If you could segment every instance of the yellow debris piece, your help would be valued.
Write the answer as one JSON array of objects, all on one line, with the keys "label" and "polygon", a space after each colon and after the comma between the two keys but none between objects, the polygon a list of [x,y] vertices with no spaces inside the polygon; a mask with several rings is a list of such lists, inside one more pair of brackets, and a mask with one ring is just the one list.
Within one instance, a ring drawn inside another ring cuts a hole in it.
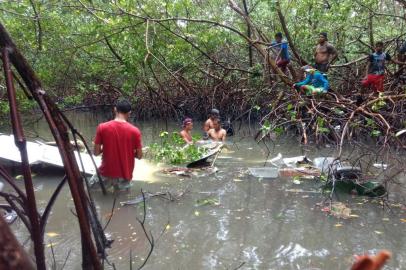
[{"label": "yellow debris piece", "polygon": [[50,232],[45,234],[49,237],[55,237],[61,235],[55,232]]}]

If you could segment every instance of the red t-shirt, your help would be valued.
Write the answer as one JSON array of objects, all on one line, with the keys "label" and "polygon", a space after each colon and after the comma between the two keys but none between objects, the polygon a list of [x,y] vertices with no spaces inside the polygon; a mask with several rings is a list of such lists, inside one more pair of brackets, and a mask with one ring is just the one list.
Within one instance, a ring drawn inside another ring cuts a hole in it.
[{"label": "red t-shirt", "polygon": [[97,144],[102,145],[102,163],[99,169],[102,176],[114,178],[123,178],[128,180],[132,180],[132,174],[134,169],[135,153],[135,149],[142,147],[141,138],[141,133],[139,129],[127,122],[121,122],[113,120],[101,124],[97,127],[95,140],[94,143]]}]

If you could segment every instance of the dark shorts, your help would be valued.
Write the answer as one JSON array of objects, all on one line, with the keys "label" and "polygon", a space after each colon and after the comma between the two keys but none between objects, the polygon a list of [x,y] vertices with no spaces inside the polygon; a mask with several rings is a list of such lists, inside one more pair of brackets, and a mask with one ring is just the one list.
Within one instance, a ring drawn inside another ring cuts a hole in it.
[{"label": "dark shorts", "polygon": [[317,63],[315,63],[314,66],[314,68],[323,73],[326,73],[328,71],[329,65],[328,63],[323,64]]}]

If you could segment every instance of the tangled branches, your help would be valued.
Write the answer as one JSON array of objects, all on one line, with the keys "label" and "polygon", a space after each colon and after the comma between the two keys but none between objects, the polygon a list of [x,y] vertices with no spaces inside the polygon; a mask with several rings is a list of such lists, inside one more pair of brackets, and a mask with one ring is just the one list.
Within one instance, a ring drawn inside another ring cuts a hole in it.
[{"label": "tangled branches", "polygon": [[[400,84],[395,82],[395,77],[389,78],[390,90],[381,95],[372,93],[362,96],[357,83],[356,78],[349,76],[345,82],[334,89],[340,89],[340,91],[332,91],[324,96],[316,97],[309,97],[300,95],[294,91],[285,91],[283,96],[261,120],[262,139],[268,137],[268,135],[281,133],[285,131],[295,131],[300,135],[302,143],[306,144],[311,141],[318,143],[330,143],[339,146],[339,156],[341,156],[343,145],[347,142],[372,139],[383,147],[390,145],[405,147],[404,140],[394,134],[404,128],[406,116],[404,110],[406,95]],[[344,83],[348,84],[351,88],[344,88]]]}]

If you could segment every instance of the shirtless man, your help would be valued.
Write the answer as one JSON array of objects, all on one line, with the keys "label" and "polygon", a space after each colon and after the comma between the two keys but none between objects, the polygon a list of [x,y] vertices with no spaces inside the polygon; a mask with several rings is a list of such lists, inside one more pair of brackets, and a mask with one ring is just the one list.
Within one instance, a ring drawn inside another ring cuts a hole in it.
[{"label": "shirtless man", "polygon": [[208,135],[211,140],[216,141],[220,141],[224,142],[226,139],[226,130],[222,128],[221,129],[221,124],[219,119],[214,119],[212,123],[213,123],[213,128],[208,131]]},{"label": "shirtless man", "polygon": [[215,109],[212,109],[209,115],[209,117],[204,124],[203,128],[204,132],[208,132],[211,129],[213,129],[213,122],[215,119],[219,119],[220,115],[219,114],[219,110]]},{"label": "shirtless man", "polygon": [[337,58],[337,52],[333,45],[331,45],[328,41],[327,37],[327,33],[322,32],[319,37],[318,44],[316,47],[314,55],[315,60],[315,64],[314,67],[318,70],[323,73],[327,72],[331,63]]},{"label": "shirtless man", "polygon": [[185,118],[182,125],[182,131],[180,131],[180,135],[184,141],[188,144],[194,143],[192,137],[191,132],[193,128],[193,122],[191,118]]}]

